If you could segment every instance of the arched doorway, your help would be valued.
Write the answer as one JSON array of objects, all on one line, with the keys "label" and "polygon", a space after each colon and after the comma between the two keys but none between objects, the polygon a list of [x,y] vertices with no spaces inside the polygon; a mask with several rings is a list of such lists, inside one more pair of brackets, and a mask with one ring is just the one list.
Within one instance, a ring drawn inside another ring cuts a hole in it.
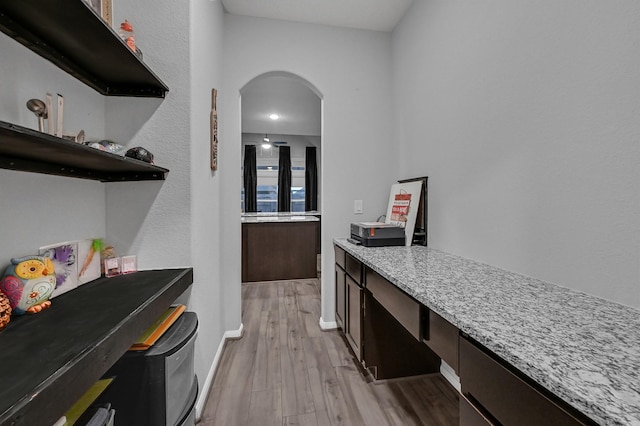
[{"label": "arched doorway", "polygon": [[[312,273],[319,279],[320,252],[321,186],[322,179],[321,144],[321,95],[315,86],[297,75],[285,72],[269,72],[254,78],[241,89],[241,112],[242,144],[241,165],[243,176],[241,195],[241,205],[243,228],[243,243],[242,282],[286,279],[311,278]],[[267,228],[277,228],[276,233],[267,235]],[[259,228],[261,237],[253,237],[253,232]],[[310,237],[311,228],[315,229],[315,236]],[[275,245],[279,240],[283,246]]]}]

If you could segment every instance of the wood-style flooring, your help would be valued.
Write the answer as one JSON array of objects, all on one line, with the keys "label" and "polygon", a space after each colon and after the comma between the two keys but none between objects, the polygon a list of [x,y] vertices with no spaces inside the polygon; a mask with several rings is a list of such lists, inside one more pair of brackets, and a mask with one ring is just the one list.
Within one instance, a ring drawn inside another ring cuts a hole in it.
[{"label": "wood-style flooring", "polygon": [[240,339],[227,342],[199,425],[207,426],[222,425],[458,425],[458,393],[438,374],[373,383],[363,375],[339,331],[322,331],[318,324],[320,316],[320,297],[317,279],[242,284],[244,336]]}]

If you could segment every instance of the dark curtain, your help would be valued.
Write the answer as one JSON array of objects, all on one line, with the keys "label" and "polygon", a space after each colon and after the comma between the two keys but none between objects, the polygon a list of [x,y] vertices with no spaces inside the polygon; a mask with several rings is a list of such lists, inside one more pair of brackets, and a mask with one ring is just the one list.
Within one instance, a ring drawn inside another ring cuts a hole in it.
[{"label": "dark curtain", "polygon": [[305,211],[317,211],[317,200],[318,196],[317,192],[318,180],[317,170],[316,149],[315,147],[306,147],[305,164]]},{"label": "dark curtain", "polygon": [[257,178],[256,155],[256,145],[245,145],[243,172],[244,180],[244,200],[245,212],[257,212]]},{"label": "dark curtain", "polygon": [[279,149],[279,158],[278,181],[278,212],[287,212],[291,211],[291,164],[290,147],[286,146],[281,146]]}]

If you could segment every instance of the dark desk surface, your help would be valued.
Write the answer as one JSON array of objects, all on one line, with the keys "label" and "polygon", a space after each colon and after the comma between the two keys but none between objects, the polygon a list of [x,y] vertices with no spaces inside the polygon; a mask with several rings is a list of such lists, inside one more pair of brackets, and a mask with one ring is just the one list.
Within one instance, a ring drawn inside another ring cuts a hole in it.
[{"label": "dark desk surface", "polygon": [[100,278],[53,299],[51,307],[35,315],[13,317],[5,330],[0,332],[0,425],[51,425],[65,413],[86,390],[108,370],[130,346],[193,282],[193,268],[144,271],[110,278]]}]

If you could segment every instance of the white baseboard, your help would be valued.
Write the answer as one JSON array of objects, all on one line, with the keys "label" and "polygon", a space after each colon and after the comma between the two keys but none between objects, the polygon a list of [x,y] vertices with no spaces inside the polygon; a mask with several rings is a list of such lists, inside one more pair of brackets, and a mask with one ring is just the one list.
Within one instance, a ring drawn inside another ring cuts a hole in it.
[{"label": "white baseboard", "polygon": [[199,391],[199,396],[196,405],[196,422],[200,421],[215,375],[215,373],[219,364],[224,347],[227,340],[234,340],[242,337],[244,328],[242,322],[238,330],[231,330],[225,332],[216,352],[210,369],[206,379]]},{"label": "white baseboard", "polygon": [[319,321],[319,325],[321,329],[321,330],[325,331],[337,329],[338,327],[337,322],[333,321],[329,322],[325,322],[321,317]]},{"label": "white baseboard", "polygon": [[460,378],[456,374],[453,368],[446,363],[445,361],[441,361],[441,365],[440,372],[445,379],[461,394],[461,387]]}]

